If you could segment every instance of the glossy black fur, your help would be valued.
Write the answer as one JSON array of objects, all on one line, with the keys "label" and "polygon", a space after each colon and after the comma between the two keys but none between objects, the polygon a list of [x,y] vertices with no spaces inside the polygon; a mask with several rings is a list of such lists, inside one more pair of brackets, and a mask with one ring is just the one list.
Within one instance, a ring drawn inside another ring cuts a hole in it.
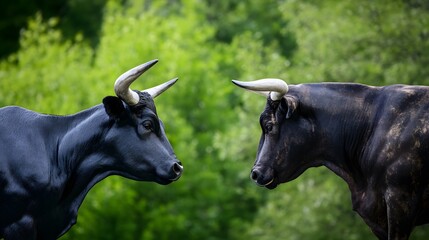
[{"label": "glossy black fur", "polygon": [[110,175],[119,175],[132,179],[143,181],[154,181],[161,184],[168,184],[179,177],[181,172],[180,165],[165,135],[161,121],[158,119],[153,101],[148,94],[142,92],[140,104],[131,108],[116,97],[106,97],[102,104],[73,115],[61,117],[36,113],[19,107],[8,107],[0,108],[0,239],[56,239],[67,231],[76,221],[78,209],[89,190],[99,181]]},{"label": "glossy black fur", "polygon": [[360,215],[379,239],[407,239],[415,226],[429,223],[429,87],[397,85],[384,87],[373,87],[356,84],[330,84],[306,84],[290,86],[290,90],[282,100],[273,102],[270,98],[260,119],[263,131],[255,164],[251,176],[258,184],[271,189],[282,183],[290,181],[296,178],[309,167],[325,166],[345,180],[351,192],[353,207]]}]

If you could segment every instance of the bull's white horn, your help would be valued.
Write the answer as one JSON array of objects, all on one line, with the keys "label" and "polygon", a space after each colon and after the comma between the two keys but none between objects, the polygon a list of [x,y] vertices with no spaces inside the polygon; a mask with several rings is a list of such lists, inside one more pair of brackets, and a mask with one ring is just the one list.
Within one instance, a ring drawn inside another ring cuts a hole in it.
[{"label": "bull's white horn", "polygon": [[238,86],[247,90],[263,94],[264,95],[268,95],[267,92],[271,93],[270,94],[271,99],[275,101],[278,100],[282,99],[284,95],[288,92],[288,86],[284,81],[280,79],[266,78],[267,79],[262,79],[253,81],[245,82],[236,80],[232,80],[233,83]]},{"label": "bull's white horn", "polygon": [[129,88],[133,81],[134,81],[142,74],[151,67],[159,61],[156,59],[154,60],[150,61],[135,67],[131,69],[119,76],[115,82],[114,88],[116,95],[124,101],[129,105],[136,105],[139,101],[139,97],[137,93],[133,91]]},{"label": "bull's white horn", "polygon": [[142,92],[146,92],[150,94],[153,99],[162,93],[177,82],[178,78],[175,78],[171,80],[159,85],[142,91]]}]

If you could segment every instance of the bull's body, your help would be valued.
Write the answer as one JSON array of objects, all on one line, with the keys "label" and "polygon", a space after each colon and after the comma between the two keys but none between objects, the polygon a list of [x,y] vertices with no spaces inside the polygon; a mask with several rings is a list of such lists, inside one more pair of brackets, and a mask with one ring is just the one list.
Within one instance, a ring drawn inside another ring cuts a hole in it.
[{"label": "bull's body", "polygon": [[[60,235],[68,229],[75,223],[78,209],[86,194],[93,185],[108,175],[110,172],[102,172],[97,167],[88,168],[87,165],[96,165],[102,156],[98,156],[96,149],[98,144],[102,143],[108,131],[108,117],[101,105],[69,117],[62,117],[42,115],[17,107],[0,108],[0,171],[0,231],[9,228],[21,228],[22,238],[26,238],[25,233],[27,228],[34,226],[40,239],[53,239]],[[1,237],[4,232],[0,232]]]},{"label": "bull's body", "polygon": [[182,172],[181,164],[177,159],[170,144],[167,139],[162,124],[157,115],[153,99],[177,81],[173,80],[143,92],[129,90],[129,85],[142,73],[157,62],[151,61],[128,71],[119,77],[115,85],[115,91],[119,97],[106,97],[101,104],[73,115],[63,116],[44,115],[18,107],[8,107],[0,108],[0,239],[10,240],[17,239],[56,239],[67,231],[76,221],[78,209],[89,190],[98,182],[110,175],[118,175],[141,181],[152,181],[162,184],[168,184],[178,179]]},{"label": "bull's body", "polygon": [[309,108],[312,112],[317,144],[314,148],[320,151],[314,159],[316,165],[324,165],[340,176],[347,182],[352,194],[353,207],[361,216],[379,238],[386,239],[391,229],[391,238],[405,238],[409,235],[414,226],[429,222],[429,87],[394,86],[377,88],[358,85],[328,84],[291,87],[288,95],[297,97],[303,109]]},{"label": "bull's body", "polygon": [[279,184],[293,180],[309,167],[325,166],[345,180],[351,192],[353,208],[364,220],[379,239],[407,239],[415,226],[429,223],[429,87],[397,85],[384,87],[373,87],[356,84],[306,84],[290,86],[286,95],[277,101],[268,100],[266,109],[261,116],[261,125],[264,132],[262,136],[257,158],[251,177],[259,184],[272,189]]}]

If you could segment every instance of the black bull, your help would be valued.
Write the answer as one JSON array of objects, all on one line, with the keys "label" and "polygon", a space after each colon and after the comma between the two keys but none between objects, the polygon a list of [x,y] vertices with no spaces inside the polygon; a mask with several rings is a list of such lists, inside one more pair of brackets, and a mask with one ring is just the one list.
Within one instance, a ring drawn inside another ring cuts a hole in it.
[{"label": "black bull", "polygon": [[[278,185],[295,179],[309,167],[325,166],[346,181],[351,192],[353,208],[364,220],[379,239],[407,239],[415,226],[429,223],[429,87],[397,85],[384,87],[373,87],[356,84],[306,84],[289,86],[275,100],[268,96],[267,104],[260,118],[260,124],[263,132],[261,137],[256,160],[250,176],[259,185],[272,189]],[[271,86],[261,86],[261,82],[252,87],[252,82],[242,82],[234,81],[238,86],[270,96],[269,91],[278,91]]]},{"label": "black bull", "polygon": [[98,182],[108,176],[114,174],[141,181],[154,181],[161,184],[168,184],[179,178],[182,172],[182,167],[165,135],[162,123],[158,118],[153,99],[173,84],[174,80],[142,92],[129,90],[129,85],[141,74],[157,62],[152,61],[125,72],[116,82],[115,89],[118,97],[106,97],[101,104],[76,114],[63,117],[39,114],[19,107],[10,107],[0,108],[0,239],[55,239],[65,233],[76,221],[78,209],[89,190]]}]

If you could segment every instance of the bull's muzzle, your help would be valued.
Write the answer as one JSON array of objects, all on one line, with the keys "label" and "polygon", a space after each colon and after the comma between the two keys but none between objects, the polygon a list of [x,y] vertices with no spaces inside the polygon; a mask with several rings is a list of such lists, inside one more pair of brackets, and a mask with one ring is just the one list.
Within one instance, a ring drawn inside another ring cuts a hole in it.
[{"label": "bull's muzzle", "polygon": [[275,179],[274,172],[271,168],[254,167],[251,172],[250,177],[253,181],[260,186],[264,186],[266,187],[273,183]]}]

